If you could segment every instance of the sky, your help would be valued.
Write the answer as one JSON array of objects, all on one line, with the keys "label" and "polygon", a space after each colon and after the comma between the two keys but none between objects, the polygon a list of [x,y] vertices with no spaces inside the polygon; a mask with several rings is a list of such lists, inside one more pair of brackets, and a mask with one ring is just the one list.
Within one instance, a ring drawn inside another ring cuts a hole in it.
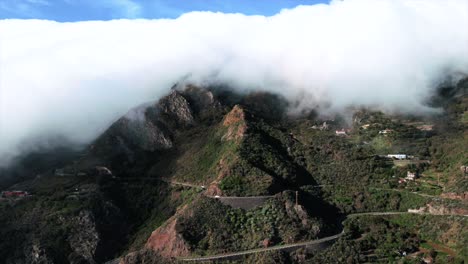
[{"label": "sky", "polygon": [[308,5],[320,3],[328,3],[328,0],[96,0],[0,0],[0,19],[7,19],[11,18],[22,19],[41,19],[52,20],[60,22],[69,22],[95,20],[129,19],[140,18],[152,19],[165,18],[176,18],[185,13],[192,11],[207,11],[229,13],[240,13],[248,15],[258,15],[271,16],[286,8],[291,8],[301,5]]}]

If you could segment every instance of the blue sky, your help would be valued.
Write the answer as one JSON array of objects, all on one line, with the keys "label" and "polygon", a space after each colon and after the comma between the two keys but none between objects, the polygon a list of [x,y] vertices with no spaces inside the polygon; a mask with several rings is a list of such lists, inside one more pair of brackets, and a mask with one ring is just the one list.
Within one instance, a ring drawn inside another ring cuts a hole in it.
[{"label": "blue sky", "polygon": [[65,22],[89,20],[106,20],[124,18],[174,18],[179,16],[184,13],[191,11],[217,11],[229,13],[237,13],[265,15],[272,15],[284,8],[290,8],[300,5],[307,5],[319,3],[328,3],[330,0],[0,0],[0,19],[11,18],[17,18],[26,19],[30,18],[55,20]]}]

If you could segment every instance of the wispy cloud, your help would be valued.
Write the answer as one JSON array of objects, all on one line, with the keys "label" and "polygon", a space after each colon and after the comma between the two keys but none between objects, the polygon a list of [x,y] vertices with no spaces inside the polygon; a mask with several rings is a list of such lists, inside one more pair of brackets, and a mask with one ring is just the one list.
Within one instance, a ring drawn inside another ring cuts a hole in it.
[{"label": "wispy cloud", "polygon": [[50,2],[43,0],[12,0],[10,1],[0,1],[0,11],[5,13],[27,18],[32,17],[40,17],[42,12],[36,7],[50,5]]},{"label": "wispy cloud", "polygon": [[140,17],[142,13],[143,9],[141,5],[134,1],[130,0],[109,0],[107,1],[103,1],[105,5],[110,7],[113,11],[115,17],[136,18]]},{"label": "wispy cloud", "polygon": [[46,0],[27,0],[25,1],[33,5],[49,6],[52,5],[50,4],[52,3]]},{"label": "wispy cloud", "polygon": [[[79,1],[71,0],[62,0],[66,5],[71,6],[82,11],[85,10],[91,13],[99,13],[103,14],[102,19],[106,19],[113,18],[111,19],[126,18],[141,18],[144,9],[143,5],[134,0],[98,0],[100,1],[92,0],[83,0]],[[31,0],[34,1],[47,1],[45,0]]]}]

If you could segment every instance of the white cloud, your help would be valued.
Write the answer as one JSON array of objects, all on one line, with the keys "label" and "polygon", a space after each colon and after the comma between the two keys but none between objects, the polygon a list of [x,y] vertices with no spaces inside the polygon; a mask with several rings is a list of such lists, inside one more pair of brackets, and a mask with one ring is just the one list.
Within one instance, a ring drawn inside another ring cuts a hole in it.
[{"label": "white cloud", "polygon": [[329,5],[301,6],[270,17],[202,12],[188,13],[175,20],[123,20],[68,23],[34,20],[0,20],[0,158],[18,154],[20,142],[32,138],[47,135],[61,134],[76,142],[87,142],[101,132],[114,120],[134,106],[163,95],[173,83],[189,74],[191,81],[222,81],[243,89],[263,88],[280,93],[292,100],[301,99],[301,108],[320,102],[329,102],[336,110],[352,104],[377,105],[383,108],[416,111],[424,109],[421,103],[441,77],[452,72],[468,72],[468,33],[464,28],[468,23],[467,2],[462,0],[347,0],[333,2]]},{"label": "white cloud", "polygon": [[49,6],[52,4],[49,1],[45,0],[27,0],[25,1],[31,4],[36,5]]}]

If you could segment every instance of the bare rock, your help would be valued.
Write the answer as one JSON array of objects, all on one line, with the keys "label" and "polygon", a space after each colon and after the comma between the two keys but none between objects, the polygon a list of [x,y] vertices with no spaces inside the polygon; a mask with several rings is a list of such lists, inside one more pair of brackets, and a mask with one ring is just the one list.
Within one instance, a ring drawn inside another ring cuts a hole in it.
[{"label": "bare rock", "polygon": [[246,133],[247,129],[246,119],[246,115],[244,110],[240,105],[235,105],[231,111],[226,115],[223,121],[223,127],[227,127],[227,131],[223,137],[223,139],[228,140],[233,140],[238,141],[242,139]]},{"label": "bare rock", "polygon": [[189,247],[187,243],[183,238],[181,234],[178,233],[176,229],[177,223],[177,218],[173,217],[163,226],[153,231],[147,242],[145,246],[146,249],[154,250],[160,255],[167,258],[186,256],[188,256],[190,253]]},{"label": "bare rock", "polygon": [[174,90],[167,96],[161,99],[158,104],[158,108],[162,114],[166,115],[171,118],[172,118],[180,125],[190,125],[194,123],[194,117],[189,103],[183,95],[179,91]]},{"label": "bare rock", "polygon": [[68,240],[72,249],[73,249],[74,253],[73,255],[78,256],[83,259],[88,263],[95,263],[94,258],[96,249],[100,240],[99,234],[96,228],[95,222],[93,214],[89,211],[85,210],[80,212],[78,216],[74,217],[71,221],[74,225],[70,236]]}]

